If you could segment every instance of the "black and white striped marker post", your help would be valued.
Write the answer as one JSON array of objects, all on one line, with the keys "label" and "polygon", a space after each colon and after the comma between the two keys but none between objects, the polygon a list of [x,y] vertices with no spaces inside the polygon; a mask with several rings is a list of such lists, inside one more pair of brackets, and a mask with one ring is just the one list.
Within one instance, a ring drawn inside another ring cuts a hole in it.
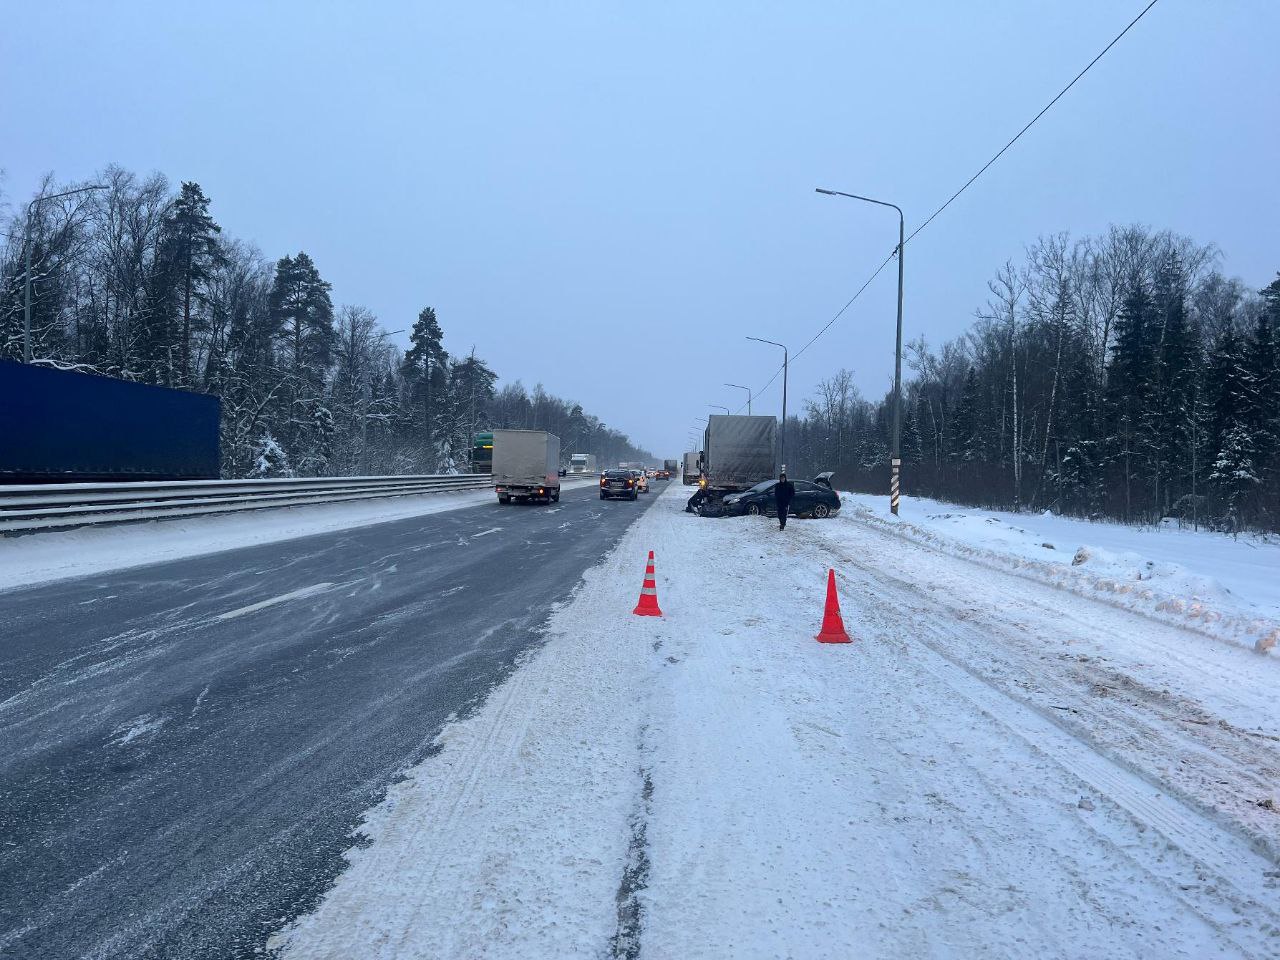
[{"label": "black and white striped marker post", "polygon": [[900,474],[901,458],[893,458],[891,461],[892,470],[891,477],[891,511],[894,516],[898,515],[899,509],[900,485]]}]

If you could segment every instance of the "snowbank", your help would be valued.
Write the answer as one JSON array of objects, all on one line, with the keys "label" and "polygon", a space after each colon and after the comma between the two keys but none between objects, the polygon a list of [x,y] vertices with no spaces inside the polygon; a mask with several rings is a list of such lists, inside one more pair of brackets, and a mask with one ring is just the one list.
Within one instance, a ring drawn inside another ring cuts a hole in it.
[{"label": "snowbank", "polygon": [[898,518],[889,513],[887,498],[844,493],[840,522],[863,522],[953,555],[1009,571],[1265,653],[1280,641],[1280,541],[1252,536],[1233,538],[1205,531],[1142,528],[1056,516],[1051,513],[1017,514],[972,509],[923,498],[903,497]]}]

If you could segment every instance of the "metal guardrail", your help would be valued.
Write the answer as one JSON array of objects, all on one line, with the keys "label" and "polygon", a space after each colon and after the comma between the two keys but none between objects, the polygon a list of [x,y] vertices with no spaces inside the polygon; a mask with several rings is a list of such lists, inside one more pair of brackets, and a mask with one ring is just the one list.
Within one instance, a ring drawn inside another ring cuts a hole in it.
[{"label": "metal guardrail", "polygon": [[292,506],[490,488],[492,475],[483,474],[327,478],[52,484],[0,486],[0,534],[27,532],[77,526]]}]

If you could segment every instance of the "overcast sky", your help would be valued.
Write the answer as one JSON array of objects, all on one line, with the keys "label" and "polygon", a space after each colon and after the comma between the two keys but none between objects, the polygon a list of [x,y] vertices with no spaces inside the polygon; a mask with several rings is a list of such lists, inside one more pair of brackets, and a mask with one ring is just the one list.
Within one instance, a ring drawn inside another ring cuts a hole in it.
[{"label": "overcast sky", "polygon": [[[387,329],[408,328],[424,304],[436,307],[451,352],[478,351],[500,374],[571,398],[664,457],[686,449],[690,426],[716,402],[736,407],[744,396],[723,381],[760,386],[774,373],[780,351],[745,341],[747,333],[800,346],[840,307],[897,240],[893,211],[814,195],[818,185],[890,199],[905,208],[909,231],[966,179],[1145,5],[1145,0],[769,3],[107,3],[5,3],[0,44],[0,190],[10,207],[31,193],[43,172],[81,181],[109,163],[201,184],[226,232],[255,243],[271,258],[306,249],[334,288],[334,302],[369,306]],[[986,279],[1040,233],[1097,233],[1111,222],[1167,227],[1221,247],[1223,270],[1261,287],[1280,269],[1280,9],[1275,0],[1164,0],[1007,155],[906,250],[906,334],[938,342],[961,332],[986,296]],[[887,269],[852,310],[791,369],[792,410],[838,367],[850,367],[868,395],[886,390],[892,371],[895,272]],[[757,400],[756,413],[779,409],[780,380]]]}]

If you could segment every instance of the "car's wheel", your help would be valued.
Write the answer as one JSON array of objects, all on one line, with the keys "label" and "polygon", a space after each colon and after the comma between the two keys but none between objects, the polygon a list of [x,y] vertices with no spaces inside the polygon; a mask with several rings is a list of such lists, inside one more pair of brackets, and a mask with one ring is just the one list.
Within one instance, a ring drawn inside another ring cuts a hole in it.
[{"label": "car's wheel", "polygon": [[749,504],[746,510],[746,513],[751,516],[760,516],[761,510],[759,506],[755,504]]},{"label": "car's wheel", "polygon": [[560,494],[558,490],[557,492],[552,495],[551,502],[559,502],[560,498]]},{"label": "car's wheel", "polygon": [[819,504],[815,505],[812,511],[812,517],[820,519],[824,519],[830,516],[830,508],[825,504]]},{"label": "car's wheel", "polygon": [[511,501],[510,496],[498,496],[498,502],[503,505],[509,505]]},{"label": "car's wheel", "polygon": [[599,499],[603,501],[608,499],[607,495],[601,491]]}]

